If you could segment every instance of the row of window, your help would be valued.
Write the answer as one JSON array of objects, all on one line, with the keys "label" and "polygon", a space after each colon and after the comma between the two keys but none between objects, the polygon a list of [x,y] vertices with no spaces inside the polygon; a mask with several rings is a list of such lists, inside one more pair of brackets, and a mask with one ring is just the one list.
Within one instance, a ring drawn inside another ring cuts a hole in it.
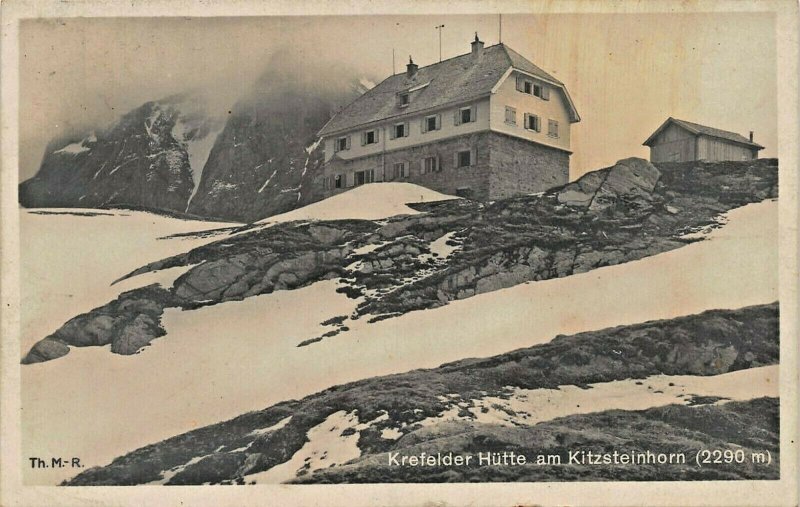
[{"label": "row of window", "polygon": [[[523,127],[524,129],[536,132],[541,132],[541,120],[539,116],[531,113],[524,113],[523,118]],[[510,106],[506,106],[505,111],[505,123],[511,125],[517,126],[517,112],[515,108]],[[548,130],[547,135],[551,137],[558,138],[559,136],[559,124],[557,120],[548,119]]]},{"label": "row of window", "polygon": [[[465,124],[477,122],[477,109],[475,105],[459,108],[454,112],[453,121],[455,126]],[[420,124],[420,131],[424,134],[428,132],[441,130],[442,126],[442,114],[434,114],[423,117]],[[407,121],[392,125],[389,131],[390,139],[394,139],[408,137],[410,132],[410,123]],[[361,145],[364,146],[380,143],[380,129],[373,129],[361,132]],[[336,152],[349,150],[351,146],[351,136],[343,136],[336,139],[334,145],[334,151]]]},{"label": "row of window", "polygon": [[538,97],[544,100],[550,100],[550,87],[544,84],[535,82],[522,76],[517,76],[516,85],[517,91]]},{"label": "row of window", "polygon": [[[325,189],[333,189],[344,188],[348,186],[358,186],[375,181],[375,169],[352,172],[352,185],[348,185],[346,180],[347,174],[335,174],[334,176],[324,178],[323,185]],[[461,168],[472,166],[476,164],[477,153],[475,149],[458,151],[454,153],[454,167]],[[442,169],[441,159],[438,155],[421,158],[419,165],[419,174],[423,175],[426,174],[440,172]],[[390,178],[395,179],[408,178],[410,175],[410,162],[400,162],[394,163],[390,171]]]}]

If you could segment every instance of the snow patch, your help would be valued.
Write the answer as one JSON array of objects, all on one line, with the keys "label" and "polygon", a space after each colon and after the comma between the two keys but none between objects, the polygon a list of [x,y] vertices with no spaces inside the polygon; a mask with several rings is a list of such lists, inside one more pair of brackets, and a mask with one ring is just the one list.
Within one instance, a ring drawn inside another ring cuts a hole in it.
[{"label": "snow patch", "polygon": [[329,198],[283,214],[270,217],[257,222],[259,224],[271,224],[299,220],[324,220],[357,219],[375,220],[398,215],[420,214],[405,204],[455,199],[460,198],[440,193],[417,185],[406,183],[374,183],[357,187]]},{"label": "snow patch", "polygon": [[266,188],[277,173],[277,169],[275,169],[268,179],[263,184],[258,191],[258,193],[262,193],[265,188],[266,190]]},{"label": "snow patch", "polygon": [[[673,404],[685,404],[691,401],[692,396],[713,396],[723,398],[715,403],[720,404],[732,401],[744,401],[766,396],[778,397],[778,365],[741,370],[714,376],[679,376],[657,375],[638,380],[634,379],[591,384],[589,390],[572,385],[561,386],[557,389],[532,389],[508,388],[510,397],[487,397],[471,400],[471,403],[458,403],[444,411],[437,417],[429,417],[420,422],[421,427],[430,426],[444,422],[461,421],[508,426],[529,426],[562,417],[611,410],[622,410],[637,411]],[[466,409],[472,416],[463,415],[462,409]]]},{"label": "snow patch", "polygon": [[90,150],[90,148],[85,145],[87,138],[79,142],[69,144],[60,149],[53,152],[54,153],[61,153],[65,154],[76,155]]},{"label": "snow patch", "polygon": [[275,431],[284,427],[292,420],[292,416],[288,416],[277,423],[269,427],[254,430],[249,434],[253,435],[258,436],[266,434]]},{"label": "snow patch", "polygon": [[302,473],[307,473],[333,466],[342,465],[361,456],[361,452],[357,444],[360,437],[358,432],[347,435],[342,435],[343,430],[358,425],[358,418],[354,412],[346,412],[341,410],[330,415],[325,421],[310,429],[307,434],[308,442],[292,456],[290,460],[264,471],[249,475],[244,477],[245,482],[268,483],[283,483],[293,479]]}]

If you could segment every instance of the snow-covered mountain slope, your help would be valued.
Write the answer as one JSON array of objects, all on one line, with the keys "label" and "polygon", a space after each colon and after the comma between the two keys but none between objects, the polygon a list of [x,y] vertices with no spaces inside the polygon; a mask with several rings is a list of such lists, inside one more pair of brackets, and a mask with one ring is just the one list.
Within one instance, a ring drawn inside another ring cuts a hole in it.
[{"label": "snow-covered mountain slope", "polygon": [[[266,409],[250,412],[228,421],[183,434],[116,459],[111,465],[82,473],[72,484],[136,484],[164,482],[175,484],[278,482],[300,479],[311,482],[384,482],[388,478],[442,482],[455,479],[430,468],[387,467],[387,451],[408,455],[451,451],[465,454],[491,450],[522,450],[533,456],[540,449],[553,448],[552,452],[622,441],[632,450],[670,451],[729,444],[777,453],[778,418],[775,409],[758,408],[756,417],[747,417],[750,411],[730,400],[760,403],[761,397],[777,397],[778,325],[777,303],[732,310],[717,310],[694,315],[558,337],[542,344],[484,359],[466,359],[431,369],[369,379],[318,392],[298,401],[283,401]],[[442,359],[437,349],[424,353],[425,340],[413,334],[379,337],[385,348],[382,362],[360,354],[371,340],[354,341],[327,355],[327,368],[352,375],[351,367],[392,372],[398,367],[386,355],[406,359],[404,342],[414,342],[416,365],[423,366]],[[274,387],[307,393],[309,374],[326,363],[308,357],[290,375],[288,370],[264,390],[264,397],[274,399]],[[450,343],[450,356],[470,357],[471,350],[458,348],[461,324],[445,317],[450,307],[438,310],[438,334]],[[658,477],[685,477],[686,468],[629,467],[618,471],[617,479],[628,480],[657,472]],[[776,478],[777,467],[728,467],[729,478]],[[546,473],[570,480],[608,479],[608,470],[587,469],[574,478],[569,470],[556,467]],[[273,363],[244,377],[239,368],[237,396],[274,368]],[[693,478],[719,478],[719,471],[708,467],[704,470],[692,469]],[[497,481],[516,471],[486,470],[483,480]],[[716,404],[722,412],[711,420],[703,405]],[[646,414],[634,412],[664,406],[666,413]],[[521,446],[520,434],[540,434]],[[503,341],[503,334],[495,334],[489,341]],[[217,390],[205,394],[209,400],[217,398]],[[553,425],[542,434],[540,423]],[[458,468],[456,477],[469,473]],[[481,298],[489,303],[494,293]],[[206,379],[207,386],[220,387]]]},{"label": "snow-covered mountain slope", "polygon": [[22,183],[19,188],[20,203],[28,208],[49,207],[97,208],[124,205],[184,212],[199,179],[213,144],[223,125],[222,116],[215,116],[208,111],[203,96],[199,94],[184,94],[146,103],[124,115],[116,124],[106,129],[93,132],[79,140],[53,141],[47,149],[40,169],[34,177]]},{"label": "snow-covered mountain slope", "polygon": [[[338,282],[330,279],[298,290],[283,291],[191,310],[167,309],[162,319],[167,335],[132,357],[109,354],[106,347],[77,348],[58,360],[23,367],[25,453],[37,455],[58,450],[84,456],[88,466],[108,464],[115,456],[196,428],[291,399],[297,399],[334,385],[370,377],[429,367],[469,357],[484,357],[549,341],[553,336],[657,319],[669,319],[714,308],[732,308],[773,302],[777,297],[777,202],[768,201],[731,211],[724,226],[709,233],[706,240],[634,262],[605,267],[569,277],[521,285],[472,297],[429,311],[411,313],[372,324],[360,319],[349,333],[299,349],[297,344],[326,330],[320,323],[339,315],[351,315],[358,302],[336,292]],[[43,473],[25,472],[29,480],[52,484],[71,475],[69,471],[53,469]],[[205,450],[194,449],[181,465]],[[59,378],[59,389],[52,389],[53,378]],[[373,419],[361,413],[361,423]],[[137,431],[118,431],[125,426]]]}]

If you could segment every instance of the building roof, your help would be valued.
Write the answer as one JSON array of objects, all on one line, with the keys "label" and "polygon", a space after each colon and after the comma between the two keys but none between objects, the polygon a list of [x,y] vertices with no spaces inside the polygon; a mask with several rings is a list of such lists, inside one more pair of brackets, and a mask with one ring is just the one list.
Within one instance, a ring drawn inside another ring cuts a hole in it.
[{"label": "building roof", "polygon": [[[451,58],[425,67],[420,67],[412,78],[408,78],[405,72],[390,76],[338,112],[319,132],[320,136],[346,131],[358,126],[387,119],[421,112],[456,103],[463,102],[489,95],[497,83],[506,76],[506,72],[512,67],[552,84],[563,92],[574,122],[580,120],[563,84],[555,78],[502,43],[484,48],[476,62],[470,53]],[[416,88],[418,92],[408,106],[400,108],[397,102],[398,93]]]},{"label": "building roof", "polygon": [[752,142],[747,138],[737,133],[706,126],[691,122],[670,117],[642,144],[650,147],[660,133],[672,123],[696,135],[703,135],[720,139],[738,144],[742,144],[757,150],[765,149],[762,145]]}]

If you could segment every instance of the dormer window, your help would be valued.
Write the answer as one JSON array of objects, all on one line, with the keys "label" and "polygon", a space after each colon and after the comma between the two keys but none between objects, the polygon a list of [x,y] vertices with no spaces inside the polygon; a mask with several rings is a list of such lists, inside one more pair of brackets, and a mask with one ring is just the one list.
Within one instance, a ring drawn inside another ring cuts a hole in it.
[{"label": "dormer window", "polygon": [[467,107],[468,108],[463,108],[459,110],[461,123],[468,123],[472,121],[471,118],[471,108]]},{"label": "dormer window", "polygon": [[544,100],[549,100],[549,87],[546,85],[541,83],[537,83],[522,76],[517,76],[517,90],[524,93],[538,97]]},{"label": "dormer window", "polygon": [[398,97],[398,103],[399,107],[405,107],[409,105],[410,101],[410,94],[407,92],[403,92],[405,93],[400,93]]},{"label": "dormer window", "polygon": [[528,94],[532,94],[533,92],[533,83],[529,81],[524,81],[523,89],[524,93]]}]

